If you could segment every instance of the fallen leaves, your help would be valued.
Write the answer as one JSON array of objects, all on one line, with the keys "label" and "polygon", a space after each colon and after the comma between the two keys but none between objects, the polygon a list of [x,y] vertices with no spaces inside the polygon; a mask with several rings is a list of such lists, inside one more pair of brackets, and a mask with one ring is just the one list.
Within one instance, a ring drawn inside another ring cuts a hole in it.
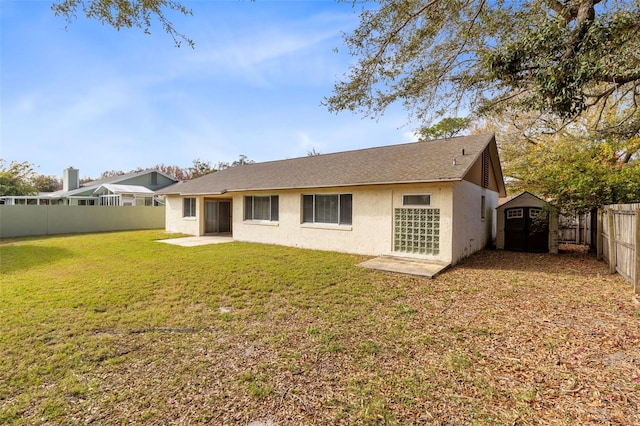
[{"label": "fallen leaves", "polygon": [[[18,348],[4,351],[18,370],[11,383],[24,394],[0,399],[0,419],[25,423],[128,423],[293,425],[374,424],[431,424],[435,425],[640,424],[640,309],[626,280],[608,273],[605,265],[578,248],[566,247],[559,256],[483,250],[433,280],[353,268],[362,258],[279,248],[280,261],[269,246],[247,245],[228,248],[229,264],[216,263],[216,279],[206,279],[190,271],[189,256],[202,269],[202,259],[222,257],[219,247],[200,248],[179,261],[186,284],[175,287],[160,278],[146,289],[152,298],[138,298],[132,307],[155,314],[129,320],[121,306],[105,301],[114,296],[105,290],[101,325],[95,320],[83,328],[60,319],[46,327],[52,338],[40,349],[53,351],[62,379],[44,364],[36,367],[41,374],[41,386],[25,395]],[[233,274],[244,274],[230,285]],[[38,345],[42,339],[33,339],[28,344]],[[69,314],[81,308],[70,306]]]}]

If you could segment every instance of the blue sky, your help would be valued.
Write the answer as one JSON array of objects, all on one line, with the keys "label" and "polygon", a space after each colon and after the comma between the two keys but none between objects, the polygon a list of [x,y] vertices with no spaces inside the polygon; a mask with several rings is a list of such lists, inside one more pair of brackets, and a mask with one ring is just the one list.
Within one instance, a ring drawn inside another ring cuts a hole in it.
[{"label": "blue sky", "polygon": [[330,96],[335,80],[345,73],[352,60],[342,43],[341,32],[354,29],[358,21],[357,9],[334,1],[183,1],[195,16],[168,15],[177,28],[196,42],[195,51],[186,46],[176,49],[170,36],[155,22],[149,36],[137,29],[119,31],[81,17],[65,29],[65,19],[54,16],[48,0],[0,0],[1,62],[1,135],[0,156],[7,161],[28,161],[36,165],[37,173],[59,175],[68,165],[80,169],[81,177],[97,177],[105,170],[129,170],[161,163],[188,167],[196,158],[213,163],[234,161],[241,153],[256,162],[303,156],[313,149],[325,153],[407,142],[414,140],[405,112],[399,107],[390,109],[379,121],[346,112],[332,115],[320,104],[325,96]]}]

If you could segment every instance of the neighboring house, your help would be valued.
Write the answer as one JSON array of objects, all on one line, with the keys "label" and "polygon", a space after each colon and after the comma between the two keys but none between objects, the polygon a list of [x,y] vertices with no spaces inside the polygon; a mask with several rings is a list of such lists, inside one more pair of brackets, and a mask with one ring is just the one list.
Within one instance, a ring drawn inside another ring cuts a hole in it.
[{"label": "neighboring house", "polygon": [[63,171],[63,189],[52,193],[42,193],[36,196],[10,196],[2,197],[3,204],[12,205],[92,205],[115,206],[148,206],[162,204],[161,197],[157,196],[156,191],[176,183],[177,180],[157,170],[147,170],[109,177],[85,183],[81,185],[79,181],[79,169],[68,168]]},{"label": "neighboring house", "polygon": [[496,142],[494,135],[478,135],[440,140],[388,146],[238,166],[213,173],[191,181],[178,183],[158,192],[166,196],[166,228],[168,232],[196,235],[222,234],[230,235],[236,240],[371,255],[389,255],[420,258],[452,264],[491,243],[495,234],[496,226],[494,213],[500,196],[506,195]]},{"label": "neighboring house", "polygon": [[519,195],[502,200],[497,210],[497,227],[496,248],[513,251],[558,253],[558,212],[550,206],[547,202],[528,192],[524,192]]}]

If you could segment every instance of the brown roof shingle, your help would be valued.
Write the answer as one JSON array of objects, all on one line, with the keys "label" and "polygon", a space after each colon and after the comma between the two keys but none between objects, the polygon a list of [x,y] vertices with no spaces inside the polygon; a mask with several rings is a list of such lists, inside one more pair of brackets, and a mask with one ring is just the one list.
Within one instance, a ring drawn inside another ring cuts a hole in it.
[{"label": "brown roof shingle", "polygon": [[187,195],[210,194],[220,194],[232,191],[330,187],[398,183],[452,181],[461,180],[489,143],[495,140],[493,135],[485,134],[379,147],[244,165],[226,169],[189,181],[177,183],[164,189],[158,193]]}]

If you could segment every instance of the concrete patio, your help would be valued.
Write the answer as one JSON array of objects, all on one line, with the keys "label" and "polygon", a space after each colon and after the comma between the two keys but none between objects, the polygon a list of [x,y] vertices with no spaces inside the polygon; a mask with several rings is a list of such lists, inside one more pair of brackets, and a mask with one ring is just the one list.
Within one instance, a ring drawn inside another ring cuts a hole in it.
[{"label": "concrete patio", "polygon": [[190,237],[171,238],[169,239],[157,240],[157,242],[161,242],[169,244],[177,245],[185,247],[190,247],[213,244],[227,243],[233,241],[233,237],[219,236],[192,236]]},{"label": "concrete patio", "polygon": [[435,262],[417,259],[388,256],[383,256],[363,262],[358,265],[362,267],[390,272],[414,275],[430,278],[433,278],[450,266],[449,264]]}]

